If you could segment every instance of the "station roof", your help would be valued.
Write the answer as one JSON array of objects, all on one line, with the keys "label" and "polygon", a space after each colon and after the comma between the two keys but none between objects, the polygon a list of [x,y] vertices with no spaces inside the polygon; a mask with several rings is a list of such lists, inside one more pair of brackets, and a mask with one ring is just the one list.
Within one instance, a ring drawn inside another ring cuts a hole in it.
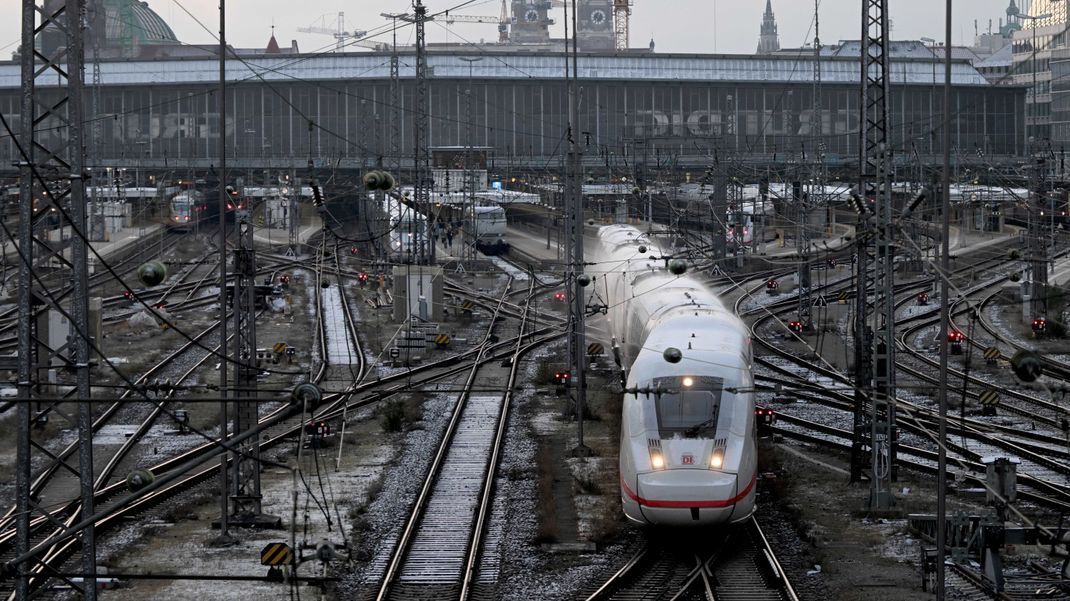
[{"label": "station roof", "polygon": [[[813,56],[648,54],[644,55],[582,54],[577,58],[580,79],[635,82],[785,83],[810,84],[813,79]],[[228,61],[227,76],[231,83],[260,81],[275,82],[384,80],[390,76],[390,55],[382,53],[326,53],[310,55],[279,55],[244,57]],[[470,66],[475,80],[559,80],[564,77],[564,54],[487,54],[476,52],[430,53],[427,57],[430,77],[434,79],[468,79]],[[210,84],[218,81],[218,63],[215,59],[184,58],[177,59],[102,61],[100,68],[102,85],[151,85]],[[930,85],[934,76],[932,59],[907,58],[893,61],[890,68],[892,84]],[[857,57],[833,57],[821,59],[822,82],[829,84],[858,84],[860,72]],[[952,81],[953,85],[988,86],[986,79],[966,61],[952,63]],[[21,88],[20,66],[17,62],[1,62],[0,67],[0,89]],[[414,77],[414,58],[412,54],[401,54],[399,75],[406,79]],[[44,73],[37,84],[44,87],[55,85],[55,77]],[[463,58],[482,58],[479,62],[468,63]],[[942,72],[942,64],[937,63],[938,72]]]}]

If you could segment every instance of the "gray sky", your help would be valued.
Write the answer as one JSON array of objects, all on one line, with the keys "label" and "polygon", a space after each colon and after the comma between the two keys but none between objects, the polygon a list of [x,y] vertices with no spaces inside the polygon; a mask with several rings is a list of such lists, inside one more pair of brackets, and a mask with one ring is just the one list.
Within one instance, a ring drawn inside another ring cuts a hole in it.
[{"label": "gray sky", "polygon": [[[631,46],[645,46],[653,37],[659,52],[730,53],[754,53],[765,0],[634,0],[631,28]],[[321,13],[327,27],[335,28],[338,10],[344,10],[347,30],[358,29],[376,31],[387,23],[378,13],[410,11],[410,0],[227,0],[229,42],[238,47],[261,47],[267,44],[273,22],[279,42],[285,47],[295,38],[304,53],[331,47],[331,36],[297,33],[297,27],[320,26]],[[168,21],[181,41],[192,43],[211,43],[217,30],[218,0],[148,0],[149,5]],[[924,36],[943,40],[944,3],[931,0],[890,0],[894,39],[916,39]],[[773,0],[782,47],[798,46],[813,38],[813,0]],[[821,0],[821,38],[824,43],[859,38],[861,0]],[[955,44],[972,42],[975,18],[982,32],[987,30],[989,18],[996,28],[1009,0],[957,0],[953,32]],[[454,24],[448,31],[443,24],[430,23],[427,30],[429,42],[497,40],[496,25]],[[19,41],[20,3],[10,0],[0,1],[0,56],[9,57]],[[476,0],[456,14],[498,16],[500,0]],[[431,13],[461,5],[465,0],[424,0]],[[561,37],[562,8],[555,9],[555,36]],[[398,41],[411,41],[408,28]],[[206,32],[186,11],[212,31]]]}]

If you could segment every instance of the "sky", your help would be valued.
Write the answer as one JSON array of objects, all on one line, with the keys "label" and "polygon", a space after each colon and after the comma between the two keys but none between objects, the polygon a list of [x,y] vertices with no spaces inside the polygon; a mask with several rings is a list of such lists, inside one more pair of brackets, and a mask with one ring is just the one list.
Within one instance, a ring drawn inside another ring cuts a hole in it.
[{"label": "sky", "polygon": [[[766,0],[633,0],[630,37],[632,47],[646,47],[653,38],[658,52],[706,53],[754,53]],[[302,52],[314,52],[332,47],[332,36],[298,33],[298,27],[321,26],[336,28],[338,11],[345,11],[346,30],[382,31],[388,22],[379,13],[411,11],[411,0],[227,0],[227,39],[237,47],[265,47],[274,25],[279,44],[285,47],[295,38]],[[188,43],[212,43],[218,30],[218,0],[148,0],[148,4],[173,27],[179,39]],[[944,3],[931,0],[890,0],[893,39],[944,38]],[[813,39],[813,0],[772,0],[782,47],[797,47]],[[820,0],[820,35],[823,43],[859,38],[861,0]],[[982,33],[987,30],[990,18],[995,29],[1010,0],[958,0],[955,4],[953,43],[972,43],[975,18]],[[495,24],[430,24],[427,29],[428,42],[496,41],[497,31]],[[0,1],[0,56],[7,58],[18,45],[21,3],[13,0]],[[498,16],[501,0],[423,0],[430,13],[467,4],[455,14]],[[555,38],[562,35],[563,8],[555,8]],[[411,42],[411,28],[403,31],[398,42]],[[387,34],[375,39],[386,41]]]}]

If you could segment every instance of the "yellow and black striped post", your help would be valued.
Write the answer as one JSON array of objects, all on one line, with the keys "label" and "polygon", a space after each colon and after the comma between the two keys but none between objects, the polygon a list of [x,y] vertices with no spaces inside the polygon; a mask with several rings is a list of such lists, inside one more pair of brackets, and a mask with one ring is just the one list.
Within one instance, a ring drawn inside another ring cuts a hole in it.
[{"label": "yellow and black striped post", "polygon": [[1001,354],[998,348],[994,346],[991,346],[986,349],[984,353],[984,357],[988,365],[995,365]]},{"label": "yellow and black striped post", "polygon": [[284,565],[292,565],[293,561],[293,554],[291,549],[285,542],[274,542],[266,545],[261,552],[261,565],[274,567]]}]

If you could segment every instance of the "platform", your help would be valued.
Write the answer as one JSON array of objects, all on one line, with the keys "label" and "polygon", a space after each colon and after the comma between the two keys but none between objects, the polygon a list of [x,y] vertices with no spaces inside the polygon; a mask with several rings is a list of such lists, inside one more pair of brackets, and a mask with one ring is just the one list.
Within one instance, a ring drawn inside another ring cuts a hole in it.
[{"label": "platform", "polygon": [[[289,244],[289,228],[281,228],[255,227],[253,234],[254,243],[259,244],[265,244],[271,246],[285,246]],[[303,244],[314,235],[322,230],[322,219],[317,215],[310,215],[308,224],[302,223],[299,229],[297,238],[298,244]]]}]

